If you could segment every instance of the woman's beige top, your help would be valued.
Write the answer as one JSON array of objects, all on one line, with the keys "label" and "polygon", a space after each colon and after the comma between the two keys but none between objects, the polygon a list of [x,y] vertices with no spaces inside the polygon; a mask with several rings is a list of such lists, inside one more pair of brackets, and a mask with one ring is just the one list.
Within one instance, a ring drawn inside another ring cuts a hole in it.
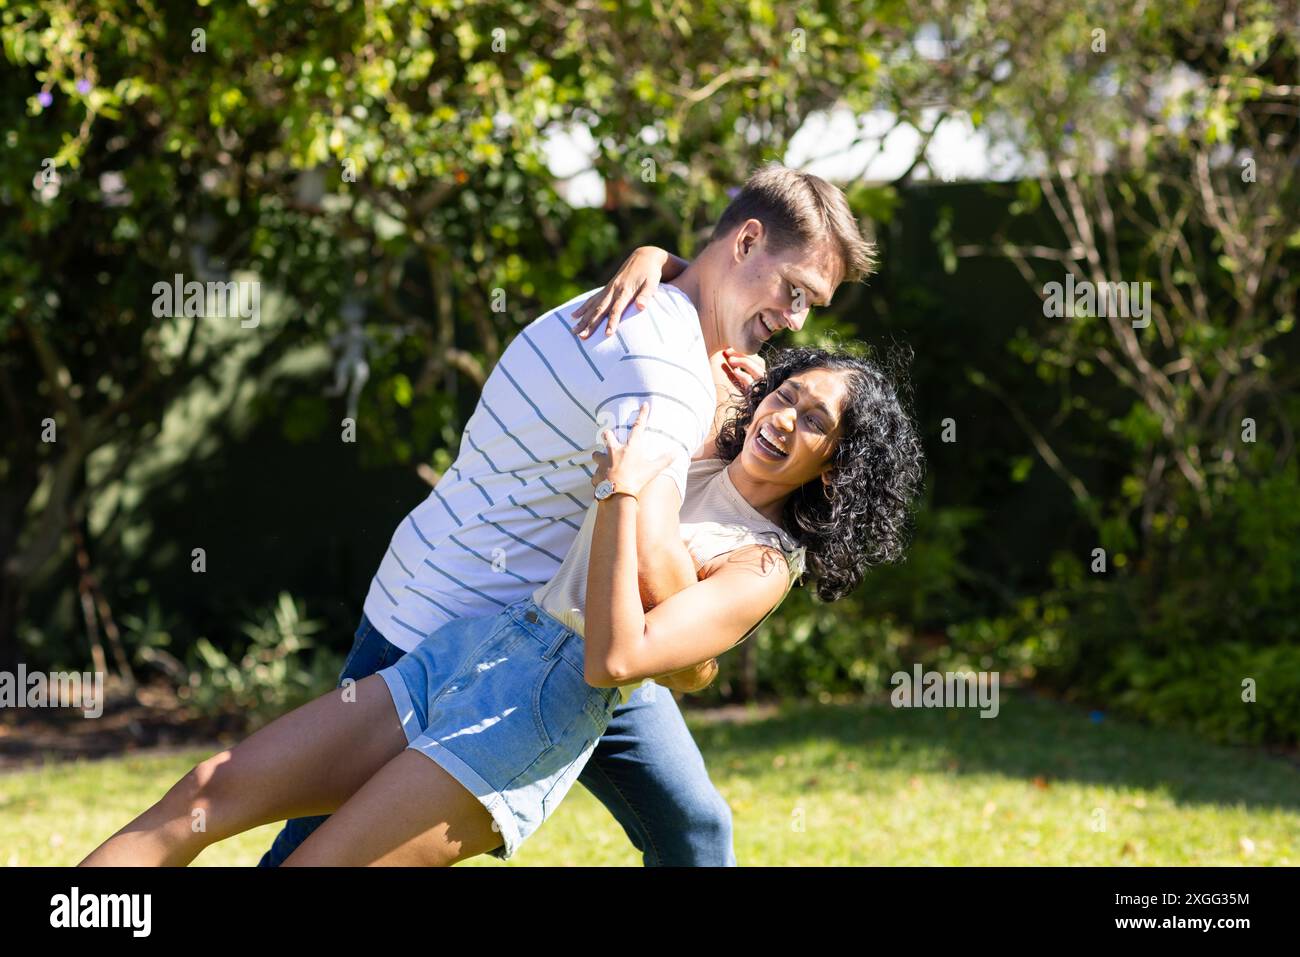
[{"label": "woman's beige top", "polygon": [[[686,498],[678,515],[683,542],[698,568],[717,556],[750,544],[765,544],[778,548],[786,556],[789,572],[786,592],[804,570],[805,550],[794,538],[751,506],[731,482],[724,460],[714,458],[694,461],[689,467]],[[581,529],[553,578],[534,593],[533,599],[543,609],[579,634],[583,634],[588,565],[598,503],[593,502],[586,515]],[[622,697],[625,702],[637,685],[622,687]],[[739,641],[751,636],[766,619],[767,615]]]}]

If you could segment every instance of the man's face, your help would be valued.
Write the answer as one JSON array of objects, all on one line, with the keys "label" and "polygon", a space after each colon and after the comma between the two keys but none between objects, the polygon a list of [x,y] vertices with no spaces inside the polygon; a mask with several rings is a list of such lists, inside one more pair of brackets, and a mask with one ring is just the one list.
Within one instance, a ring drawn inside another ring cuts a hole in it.
[{"label": "man's face", "polygon": [[752,219],[739,227],[728,242],[728,268],[719,288],[715,306],[719,332],[725,344],[753,355],[774,334],[785,329],[801,329],[811,307],[827,305],[842,276],[842,261],[830,242],[772,252],[762,223]]}]

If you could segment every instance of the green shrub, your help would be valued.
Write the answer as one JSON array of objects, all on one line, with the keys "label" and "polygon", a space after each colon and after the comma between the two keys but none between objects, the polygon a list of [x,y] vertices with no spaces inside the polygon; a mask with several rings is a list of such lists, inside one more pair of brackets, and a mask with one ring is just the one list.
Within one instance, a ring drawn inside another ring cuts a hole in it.
[{"label": "green shrub", "polygon": [[[1208,518],[1196,518],[1190,503],[1177,520],[1154,527],[1142,561],[1133,569],[1101,576],[1088,574],[1073,556],[1059,556],[1053,567],[1055,585],[1049,600],[1065,610],[1061,654],[1047,678],[1074,696],[1164,725],[1184,727],[1223,742],[1293,744],[1300,740],[1300,629],[1295,587],[1300,578],[1300,480],[1294,460],[1276,472],[1254,480],[1241,478],[1219,487],[1218,505]],[[1257,701],[1242,702],[1242,682],[1249,677],[1256,685]]]},{"label": "green shrub", "polygon": [[335,687],[343,659],[336,653],[315,646],[311,637],[323,629],[323,622],[306,618],[304,611],[290,594],[281,591],[276,604],[243,627],[250,640],[244,648],[227,654],[204,637],[198,640],[191,658],[188,683],[181,691],[181,698],[206,716],[240,714],[255,728]]},{"label": "green shrub", "polygon": [[[1300,744],[1300,646],[1251,647],[1239,642],[1225,642],[1205,648],[1182,648],[1157,656],[1133,644],[1124,649],[1103,686],[1120,709],[1160,725],[1186,727],[1214,740],[1242,744]],[[1253,700],[1244,700],[1247,680],[1253,683]]]}]

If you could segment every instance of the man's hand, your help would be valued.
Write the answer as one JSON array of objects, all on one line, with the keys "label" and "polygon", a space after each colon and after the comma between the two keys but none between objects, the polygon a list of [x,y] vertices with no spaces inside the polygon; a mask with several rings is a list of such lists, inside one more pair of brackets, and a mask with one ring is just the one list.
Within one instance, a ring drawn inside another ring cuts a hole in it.
[{"label": "man's hand", "polygon": [[655,683],[675,691],[690,693],[701,691],[710,685],[717,676],[719,669],[717,658],[712,658],[707,661],[673,673],[654,677]]}]

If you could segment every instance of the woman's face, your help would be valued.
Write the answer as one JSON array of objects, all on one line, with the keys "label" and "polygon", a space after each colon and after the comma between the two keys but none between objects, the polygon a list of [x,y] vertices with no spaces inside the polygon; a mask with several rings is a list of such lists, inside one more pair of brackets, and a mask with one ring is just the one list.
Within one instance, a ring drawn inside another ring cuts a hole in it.
[{"label": "woman's face", "polygon": [[810,369],[789,377],[761,401],[747,430],[740,458],[742,467],[755,479],[789,486],[793,490],[816,478],[829,469],[829,462],[841,435],[841,414],[848,392],[846,373],[824,369]]}]

